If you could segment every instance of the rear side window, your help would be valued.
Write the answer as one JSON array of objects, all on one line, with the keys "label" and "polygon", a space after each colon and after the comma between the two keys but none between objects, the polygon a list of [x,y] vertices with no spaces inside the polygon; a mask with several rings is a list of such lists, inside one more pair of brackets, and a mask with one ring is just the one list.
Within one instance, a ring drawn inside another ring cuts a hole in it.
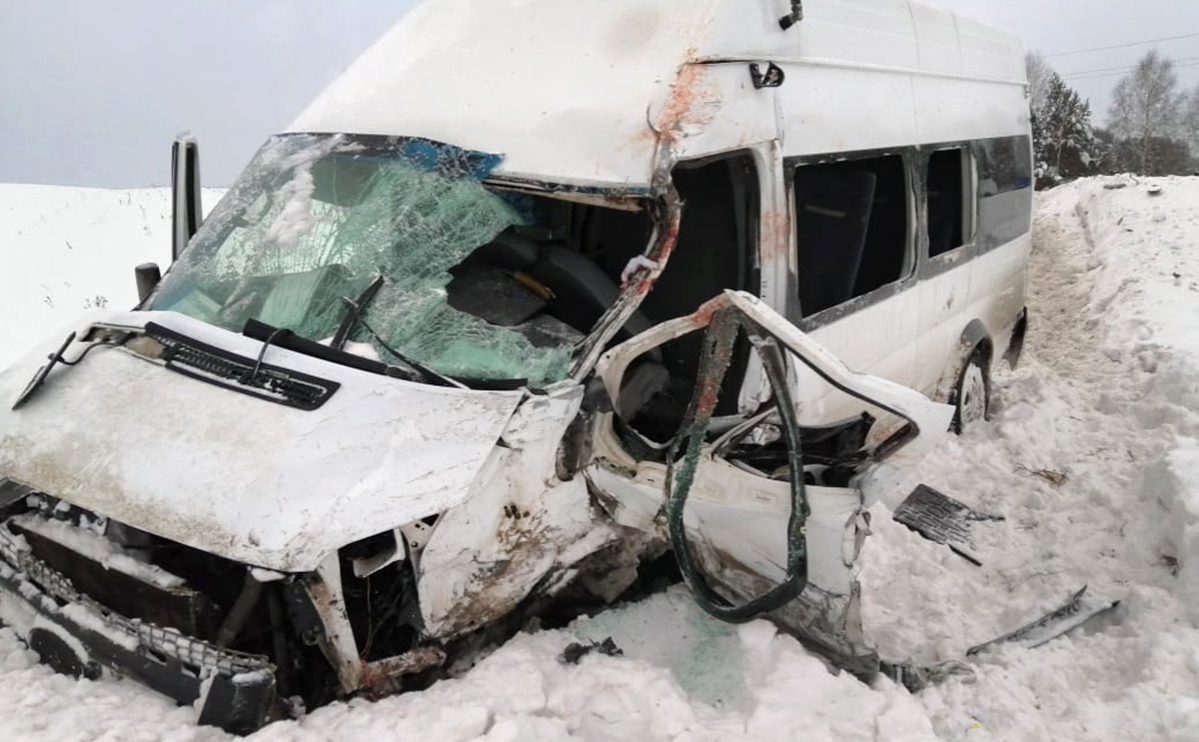
[{"label": "rear side window", "polygon": [[981,250],[991,249],[1024,235],[1029,231],[1031,216],[1033,185],[1031,165],[1031,144],[1028,137],[1006,137],[979,141],[976,146],[978,177],[979,243]]},{"label": "rear side window", "polygon": [[926,187],[929,242],[929,256],[934,257],[963,246],[971,239],[973,207],[971,201],[973,177],[969,154],[961,148],[936,151],[930,155],[927,162]]},{"label": "rear side window", "polygon": [[910,218],[909,189],[905,162],[900,154],[879,157],[800,166],[794,171],[794,196],[796,203],[800,305],[804,316],[809,316],[875,290],[902,277],[909,266]]}]

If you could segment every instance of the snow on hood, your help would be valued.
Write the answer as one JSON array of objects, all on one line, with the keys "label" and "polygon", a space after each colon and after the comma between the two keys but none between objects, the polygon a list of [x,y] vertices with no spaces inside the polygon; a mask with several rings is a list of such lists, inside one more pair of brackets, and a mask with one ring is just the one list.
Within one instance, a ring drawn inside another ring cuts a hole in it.
[{"label": "snow on hood", "polygon": [[342,546],[464,502],[474,480],[522,397],[520,392],[483,392],[428,386],[356,370],[271,347],[263,361],[341,383],[341,387],[317,410],[305,411],[248,396],[173,372],[121,348],[97,347],[76,367],[57,366],[41,389],[15,412],[8,409],[46,357],[56,349],[70,329],[84,330],[96,321],[136,327],[152,321],[197,340],[254,359],[263,344],[170,312],[93,313],[0,374],[0,474],[115,520],[200,549],[257,566],[289,572],[312,570],[326,554]]}]

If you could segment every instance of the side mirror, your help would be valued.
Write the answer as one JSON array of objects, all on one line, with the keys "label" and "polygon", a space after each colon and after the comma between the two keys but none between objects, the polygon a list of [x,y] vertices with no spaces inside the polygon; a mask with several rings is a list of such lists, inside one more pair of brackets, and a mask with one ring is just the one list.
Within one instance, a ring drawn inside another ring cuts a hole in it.
[{"label": "side mirror", "polygon": [[172,149],[172,218],[173,222],[172,239],[172,261],[177,260],[198,228],[202,219],[198,143],[190,134],[182,134],[175,138]]},{"label": "side mirror", "polygon": [[139,306],[144,303],[147,298],[157,286],[161,279],[161,272],[157,263],[150,262],[139,265],[135,268],[135,274],[138,296]]},{"label": "side mirror", "polygon": [[782,30],[786,31],[803,20],[804,14],[802,4],[802,0],[790,0],[790,4],[791,8],[790,12],[779,19],[779,25]]}]

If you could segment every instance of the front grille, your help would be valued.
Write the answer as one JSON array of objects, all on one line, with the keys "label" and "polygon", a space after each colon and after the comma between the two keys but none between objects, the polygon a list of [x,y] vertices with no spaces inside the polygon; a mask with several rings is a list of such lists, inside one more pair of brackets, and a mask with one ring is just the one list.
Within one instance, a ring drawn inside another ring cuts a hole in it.
[{"label": "front grille", "polygon": [[[115,613],[78,591],[69,579],[37,558],[4,528],[0,526],[0,560],[16,572],[18,577],[33,583],[55,602],[55,606],[42,605],[43,609],[59,610],[58,605],[79,605],[88,617],[81,622],[78,612],[71,613],[71,618],[87,629],[104,634],[107,638],[131,651],[150,651],[165,660],[176,661],[197,669],[214,670],[229,676],[262,671],[273,673],[274,668],[268,658],[221,648],[199,639],[188,637],[174,628],[165,628]],[[32,599],[31,591],[22,590],[23,598]]]}]

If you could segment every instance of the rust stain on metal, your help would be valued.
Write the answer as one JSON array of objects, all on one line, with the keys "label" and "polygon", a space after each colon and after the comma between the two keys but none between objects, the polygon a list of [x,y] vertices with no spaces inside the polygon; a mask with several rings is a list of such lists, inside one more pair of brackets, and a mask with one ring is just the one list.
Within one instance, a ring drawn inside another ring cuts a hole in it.
[{"label": "rust stain on metal", "polygon": [[394,681],[405,675],[415,674],[444,664],[447,655],[442,649],[430,646],[416,648],[403,654],[368,663],[364,663],[359,678],[360,686],[371,699],[381,698],[401,690]]},{"label": "rust stain on metal", "polygon": [[[730,362],[738,324],[730,309],[723,307],[716,307],[709,320],[711,330],[709,341],[711,353],[703,362],[701,385],[696,398],[695,418],[706,420],[715,409],[718,402],[725,374]],[[709,300],[705,307],[715,303]]]}]

